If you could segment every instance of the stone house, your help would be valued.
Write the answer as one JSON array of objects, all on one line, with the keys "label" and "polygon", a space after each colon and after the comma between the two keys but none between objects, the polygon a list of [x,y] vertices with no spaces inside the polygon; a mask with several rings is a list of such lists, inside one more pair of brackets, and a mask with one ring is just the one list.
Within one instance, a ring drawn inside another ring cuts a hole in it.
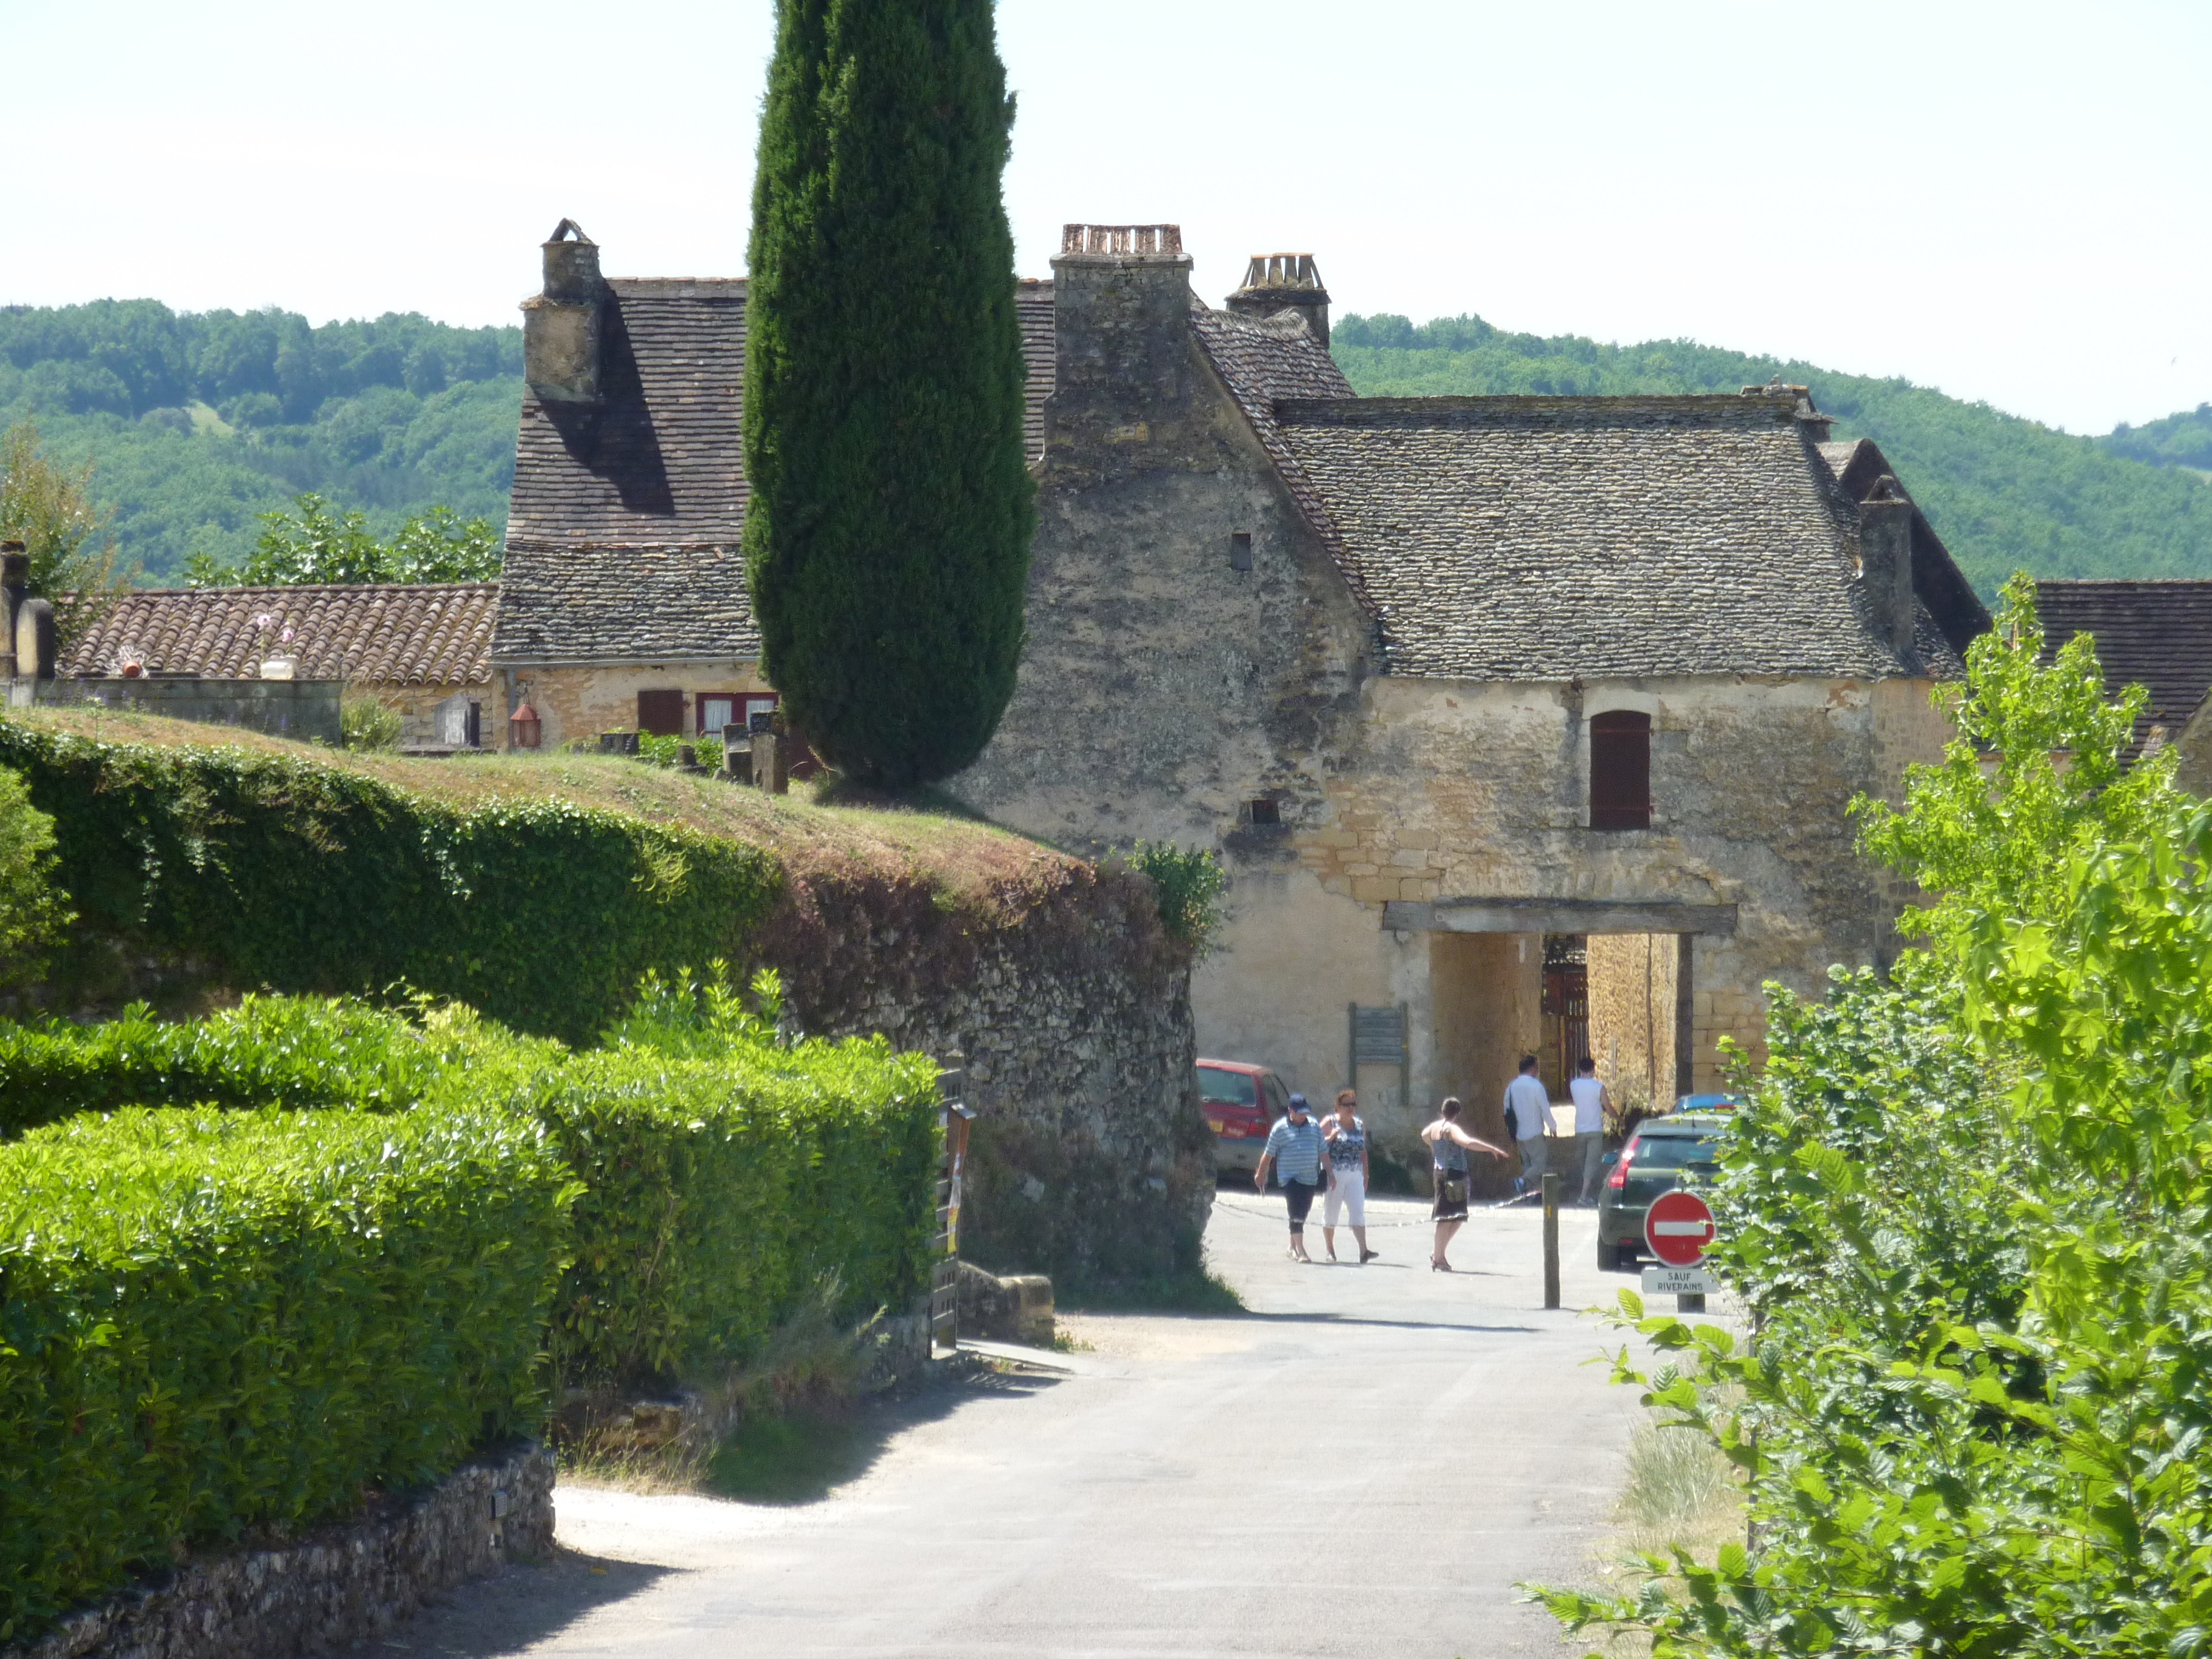
[{"label": "stone house", "polygon": [[506,713],[492,694],[490,647],[500,592],[497,583],[322,585],[132,590],[66,647],[57,665],[64,678],[120,679],[132,665],[147,679],[259,680],[268,662],[282,663],[287,678],[343,682],[347,693],[371,695],[402,715],[402,746],[422,751],[496,747]]},{"label": "stone house", "polygon": [[[1946,734],[1928,699],[1988,616],[1874,446],[1827,443],[1829,424],[1797,386],[1676,398],[1356,398],[1327,351],[1329,298],[1310,255],[1260,257],[1220,310],[1196,300],[1176,226],[1069,226],[1050,281],[1021,285],[1039,502],[1021,684],[991,748],[949,787],[994,821],[1068,848],[1102,849],[1144,837],[1220,850],[1231,881],[1222,946],[1193,981],[1200,1053],[1266,1062],[1316,1095],[1354,1080],[1400,1156],[1437,1095],[1462,1093],[1489,1127],[1518,1053],[1540,1048],[1553,1077],[1583,1045],[1651,1097],[1718,1083],[1723,1036],[1761,1052],[1765,980],[1817,990],[1830,963],[1882,960],[1902,894],[1856,856],[1845,808],[1856,792],[1892,793],[1905,763],[1934,757]],[[736,547],[744,507],[738,440],[744,283],[600,281],[596,251],[567,224],[546,246],[547,291],[525,306],[528,374],[495,661],[509,699],[532,695],[552,742],[617,723],[711,728],[722,691],[765,696]]]}]

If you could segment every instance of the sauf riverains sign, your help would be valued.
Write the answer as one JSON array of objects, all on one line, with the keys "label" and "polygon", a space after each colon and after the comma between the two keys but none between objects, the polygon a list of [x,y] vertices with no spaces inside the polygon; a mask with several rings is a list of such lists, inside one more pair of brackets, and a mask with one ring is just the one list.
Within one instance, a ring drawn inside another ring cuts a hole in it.
[{"label": "sauf riverains sign", "polygon": [[1645,1296],[1667,1294],[1700,1297],[1719,1287],[1712,1274],[1698,1265],[1717,1232],[1713,1215],[1704,1197],[1694,1192],[1678,1188],[1661,1194],[1648,1206],[1644,1224],[1646,1243],[1661,1265],[1644,1270],[1641,1286]]}]

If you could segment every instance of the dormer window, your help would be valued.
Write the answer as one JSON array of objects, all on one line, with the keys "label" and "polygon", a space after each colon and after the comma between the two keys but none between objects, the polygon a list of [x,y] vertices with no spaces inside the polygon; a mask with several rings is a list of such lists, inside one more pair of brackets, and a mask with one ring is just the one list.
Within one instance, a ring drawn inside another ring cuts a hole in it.
[{"label": "dormer window", "polygon": [[1633,711],[1609,711],[1594,715],[1589,721],[1589,828],[1602,830],[1648,830],[1651,820],[1650,774],[1650,715]]}]

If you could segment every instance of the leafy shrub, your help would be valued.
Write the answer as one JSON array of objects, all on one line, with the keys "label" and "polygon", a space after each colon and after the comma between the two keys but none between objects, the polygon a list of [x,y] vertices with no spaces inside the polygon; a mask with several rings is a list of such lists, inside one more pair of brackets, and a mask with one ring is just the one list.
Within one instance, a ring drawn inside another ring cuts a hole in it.
[{"label": "leafy shrub", "polygon": [[300,993],[376,993],[399,983],[467,1004],[514,1029],[582,1042],[618,1017],[646,969],[738,955],[781,888],[781,868],[766,852],[724,840],[555,799],[455,806],[313,760],[234,749],[112,744],[0,720],[0,763],[21,768],[40,806],[55,817],[60,876],[91,928],[142,947],[191,954],[234,982]]},{"label": "leafy shrub", "polygon": [[555,1310],[551,1349],[563,1379],[663,1380],[696,1374],[748,1353],[801,1307],[810,1285],[829,1273],[838,1276],[848,1316],[902,1304],[925,1286],[933,1176],[940,1155],[935,1066],[925,1055],[894,1054],[881,1039],[803,1042],[784,1049],[754,1036],[704,1045],[696,1027],[651,1042],[635,1019],[625,1046],[578,1055],[547,1079],[529,1103],[586,1188],[575,1212],[578,1246]]},{"label": "leafy shrub", "polygon": [[361,693],[346,696],[341,704],[341,732],[343,744],[349,750],[369,751],[390,750],[398,747],[404,725],[401,713],[374,694]]},{"label": "leafy shrub", "polygon": [[356,1506],[364,1486],[402,1487],[441,1477],[487,1437],[534,1429],[544,1407],[538,1367],[544,1321],[565,1246],[571,1182],[536,1124],[495,1111],[428,1110],[392,1116],[133,1112],[55,1125],[0,1149],[0,1279],[7,1293],[0,1362],[0,1491],[9,1494],[0,1538],[0,1640],[24,1640],[73,1602],[105,1592],[178,1547],[232,1538],[250,1528],[291,1529]]},{"label": "leafy shrub", "polygon": [[88,1025],[54,1020],[39,1027],[0,1024],[0,1134],[12,1133],[80,1112],[112,1110],[130,1105],[402,1110],[431,1099],[491,1095],[521,1084],[565,1054],[557,1043],[516,1036],[459,1007],[425,1009],[418,1019],[341,1000],[249,997],[236,1009],[191,1022],[158,1021],[143,1005],[133,1005],[115,1020]]},{"label": "leafy shrub", "polygon": [[1210,850],[1186,850],[1169,842],[1137,842],[1129,851],[1129,860],[1152,881],[1158,901],[1161,920],[1170,934],[1197,955],[1204,955],[1221,922],[1220,897],[1226,880],[1218,857]]},{"label": "leafy shrub", "polygon": [[53,819],[33,806],[22,777],[0,766],[0,989],[33,978],[47,950],[57,942],[72,919],[58,886]]}]

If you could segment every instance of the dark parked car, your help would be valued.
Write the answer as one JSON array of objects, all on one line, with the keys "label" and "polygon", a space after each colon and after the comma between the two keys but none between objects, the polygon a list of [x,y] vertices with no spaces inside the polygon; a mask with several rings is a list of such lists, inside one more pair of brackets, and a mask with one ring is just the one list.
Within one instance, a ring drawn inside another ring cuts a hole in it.
[{"label": "dark parked car", "polygon": [[1289,1091],[1279,1076],[1264,1066],[1250,1063],[1202,1059],[1195,1062],[1203,1114],[1215,1137],[1216,1170],[1255,1171],[1273,1123],[1286,1113]]},{"label": "dark parked car", "polygon": [[1680,1185],[1686,1172],[1707,1180],[1716,1169],[1717,1141],[1728,1125],[1726,1115],[1710,1110],[1692,1110],[1643,1121],[1613,1162],[1598,1206],[1597,1264],[1601,1270],[1635,1271],[1647,1247],[1643,1235],[1645,1213],[1654,1198]]}]

